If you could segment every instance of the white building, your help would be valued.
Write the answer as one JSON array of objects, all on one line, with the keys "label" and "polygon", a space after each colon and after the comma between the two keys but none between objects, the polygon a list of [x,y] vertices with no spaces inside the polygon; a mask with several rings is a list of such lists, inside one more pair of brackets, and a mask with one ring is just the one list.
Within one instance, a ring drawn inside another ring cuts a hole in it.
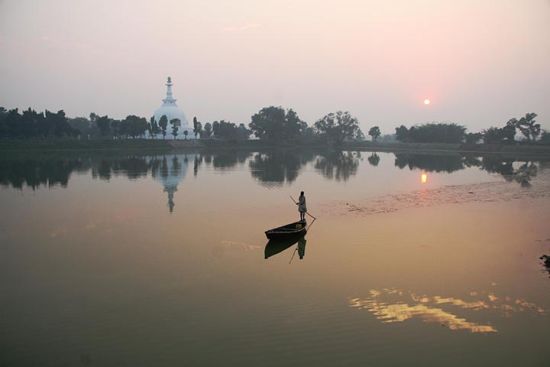
[{"label": "white building", "polygon": [[174,119],[179,119],[181,124],[178,131],[177,136],[179,138],[184,136],[184,131],[188,132],[187,138],[189,139],[194,138],[193,127],[189,125],[188,121],[183,111],[177,106],[176,101],[173,97],[172,90],[172,85],[171,77],[168,76],[166,86],[167,87],[166,98],[162,100],[162,104],[159,108],[155,110],[154,115],[154,119],[158,124],[162,116],[166,116],[168,120],[168,124],[166,129],[166,133],[167,137],[172,137],[172,126],[169,122]]}]

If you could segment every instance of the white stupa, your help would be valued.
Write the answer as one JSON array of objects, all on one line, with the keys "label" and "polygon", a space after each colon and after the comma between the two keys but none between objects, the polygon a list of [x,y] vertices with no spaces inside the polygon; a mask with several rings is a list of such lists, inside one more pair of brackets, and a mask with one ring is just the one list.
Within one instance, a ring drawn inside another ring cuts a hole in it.
[{"label": "white stupa", "polygon": [[173,97],[172,90],[172,82],[171,77],[168,77],[166,85],[167,89],[166,98],[162,100],[162,104],[159,108],[155,110],[154,115],[154,120],[158,123],[163,115],[167,116],[168,121],[167,132],[167,136],[171,136],[172,127],[169,122],[173,119],[180,119],[181,125],[179,128],[177,136],[179,137],[184,136],[184,131],[187,130],[188,134],[187,138],[193,138],[194,136],[192,127],[190,127],[187,119],[183,111],[177,106],[176,101]]}]

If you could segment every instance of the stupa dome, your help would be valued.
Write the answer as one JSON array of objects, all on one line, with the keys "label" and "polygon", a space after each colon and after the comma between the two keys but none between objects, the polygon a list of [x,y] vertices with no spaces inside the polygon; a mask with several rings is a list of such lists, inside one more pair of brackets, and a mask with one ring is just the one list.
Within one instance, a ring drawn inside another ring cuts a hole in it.
[{"label": "stupa dome", "polygon": [[176,99],[173,98],[172,89],[172,80],[168,76],[166,85],[167,89],[166,98],[162,100],[163,102],[161,106],[154,111],[154,120],[158,123],[163,115],[167,116],[168,122],[167,131],[167,135],[170,135],[172,130],[171,129],[170,121],[173,119],[179,119],[181,123],[178,132],[178,136],[183,136],[183,133],[186,129],[188,132],[188,138],[192,138],[194,136],[192,127],[190,127],[187,119],[182,109],[179,108],[176,103]]}]

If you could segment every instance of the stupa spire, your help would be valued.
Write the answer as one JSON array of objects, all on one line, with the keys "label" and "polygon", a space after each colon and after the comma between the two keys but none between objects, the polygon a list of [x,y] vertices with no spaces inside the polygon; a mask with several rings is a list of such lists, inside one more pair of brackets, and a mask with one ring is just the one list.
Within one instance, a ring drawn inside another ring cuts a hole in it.
[{"label": "stupa spire", "polygon": [[172,82],[172,78],[168,77],[165,84],[166,88],[166,94],[164,100],[163,98],[161,106],[154,111],[154,117],[155,121],[160,122],[161,116],[166,116],[169,122],[174,119],[178,119],[181,123],[179,131],[179,134],[181,134],[185,131],[191,132],[193,130],[189,128],[189,124],[186,117],[184,113],[178,106],[174,97],[172,90],[173,83]]},{"label": "stupa spire", "polygon": [[167,79],[167,83],[166,84],[167,89],[166,98],[162,100],[164,104],[173,105],[175,105],[176,99],[173,98],[172,89],[172,81],[170,75]]}]

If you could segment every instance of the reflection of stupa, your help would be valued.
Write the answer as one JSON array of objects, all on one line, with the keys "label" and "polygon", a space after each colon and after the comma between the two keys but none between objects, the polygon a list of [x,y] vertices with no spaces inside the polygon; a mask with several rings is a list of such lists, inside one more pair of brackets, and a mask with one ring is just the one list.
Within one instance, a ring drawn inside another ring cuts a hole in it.
[{"label": "reflection of stupa", "polygon": [[178,188],[178,184],[182,182],[186,174],[189,159],[185,156],[180,156],[174,155],[171,157],[164,156],[161,158],[153,158],[151,162],[152,172],[152,176],[157,180],[161,182],[164,187],[163,191],[167,193],[169,210],[171,214],[175,208],[174,195]]},{"label": "reflection of stupa", "polygon": [[190,128],[186,117],[183,111],[177,106],[176,101],[173,97],[172,90],[172,82],[171,77],[168,77],[166,85],[167,89],[166,98],[162,99],[163,103],[154,113],[154,120],[158,123],[164,114],[167,118],[168,122],[167,129],[167,135],[170,135],[172,130],[172,126],[169,122],[173,119],[179,119],[181,124],[177,135],[182,136],[184,131],[187,130],[189,134],[188,133],[188,138],[192,138],[194,136]]}]

